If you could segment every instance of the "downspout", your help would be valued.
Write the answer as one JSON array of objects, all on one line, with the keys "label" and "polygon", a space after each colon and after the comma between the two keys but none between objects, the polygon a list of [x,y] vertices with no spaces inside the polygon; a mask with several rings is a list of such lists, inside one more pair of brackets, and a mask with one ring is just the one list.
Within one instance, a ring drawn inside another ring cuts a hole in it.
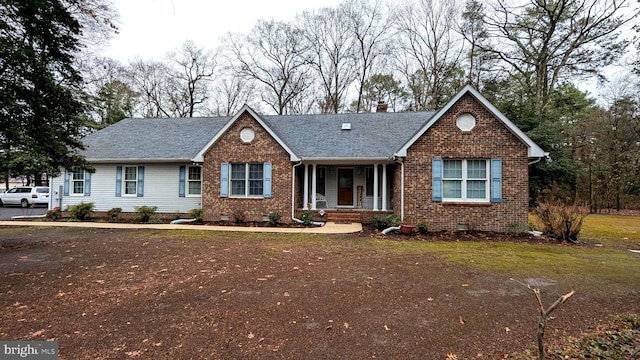
[{"label": "downspout", "polygon": [[541,161],[542,158],[537,158],[536,160],[529,162],[528,163],[529,166],[537,163]]},{"label": "downspout", "polygon": [[404,201],[404,197],[405,183],[404,185],[405,178],[404,165],[404,161],[401,161],[401,222],[404,222],[404,210],[405,206]]},{"label": "downspout", "polygon": [[[302,165],[302,160],[300,160],[299,162],[292,167],[292,195],[291,212],[291,216],[292,220],[298,223],[302,224],[305,222],[295,217],[295,170],[297,166]],[[323,226],[326,224],[323,222],[313,222],[310,224],[314,225],[319,226]]]},{"label": "downspout", "polygon": [[405,181],[404,162],[402,158],[395,154],[394,154],[392,158],[396,163],[400,163],[401,165],[401,176],[400,197],[401,195],[400,202],[401,202],[400,217],[401,221],[404,222],[404,191],[405,187],[404,182]]}]

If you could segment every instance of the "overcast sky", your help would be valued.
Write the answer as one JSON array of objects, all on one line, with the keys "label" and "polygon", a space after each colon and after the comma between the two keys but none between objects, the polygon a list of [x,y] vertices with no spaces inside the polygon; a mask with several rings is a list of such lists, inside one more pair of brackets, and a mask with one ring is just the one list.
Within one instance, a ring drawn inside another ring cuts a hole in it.
[{"label": "overcast sky", "polygon": [[114,0],[115,4],[120,14],[120,31],[103,51],[104,55],[125,62],[137,56],[145,59],[162,57],[165,53],[180,47],[185,40],[194,40],[196,44],[214,49],[219,43],[218,38],[228,32],[248,32],[257,19],[271,19],[289,21],[299,12],[322,7],[332,7],[338,4],[340,0],[178,0]]}]

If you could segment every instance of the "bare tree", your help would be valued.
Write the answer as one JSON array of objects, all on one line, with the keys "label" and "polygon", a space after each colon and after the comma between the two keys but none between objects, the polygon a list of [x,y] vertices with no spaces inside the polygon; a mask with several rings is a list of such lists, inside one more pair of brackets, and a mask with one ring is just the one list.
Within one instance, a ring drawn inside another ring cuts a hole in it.
[{"label": "bare tree", "polygon": [[247,36],[229,36],[226,45],[228,50],[232,52],[237,62],[240,74],[247,78],[258,82],[265,91],[261,92],[262,99],[279,115],[290,113],[294,109],[290,106],[294,99],[308,88],[310,82],[309,75],[308,43],[305,39],[303,31],[295,27],[291,24],[273,20],[267,21],[259,20]]},{"label": "bare tree", "polygon": [[481,87],[483,77],[487,75],[494,64],[494,56],[487,52],[482,50],[482,45],[487,46],[488,38],[488,34],[485,23],[484,3],[478,0],[467,0],[464,11],[461,13],[462,21],[458,30],[465,40],[468,45],[465,49],[467,66],[467,82],[477,88]]},{"label": "bare tree", "polygon": [[406,78],[413,97],[414,106],[419,110],[432,110],[440,108],[452,93],[456,92],[463,83],[460,64],[462,55],[462,44],[460,36],[456,33],[457,11],[457,5],[455,1],[419,0],[413,3],[406,3],[399,10],[397,26],[401,35],[400,42],[401,51],[397,61],[401,71]]},{"label": "bare tree", "polygon": [[168,53],[165,62],[137,59],[131,62],[127,70],[132,88],[140,95],[139,110],[142,116],[153,117],[191,117],[199,114],[204,115],[208,113],[208,101],[210,96],[212,83],[216,65],[216,58],[212,52],[196,46],[187,40],[180,50]]},{"label": "bare tree", "polygon": [[118,26],[119,16],[113,0],[64,0],[62,2],[67,9],[80,24],[82,31],[82,36],[81,40],[84,47],[87,48],[96,49],[106,43],[112,36],[118,32]]},{"label": "bare tree", "polygon": [[351,30],[351,22],[342,9],[323,8],[317,11],[306,11],[299,15],[298,20],[304,30],[310,49],[312,66],[316,74],[322,90],[317,102],[322,113],[338,113],[343,109],[348,90],[357,77],[356,62],[352,49],[356,46],[355,39]]},{"label": "bare tree", "polygon": [[197,46],[191,41],[186,41],[179,51],[169,52],[168,57],[176,69],[169,73],[170,81],[167,83],[170,87],[169,97],[176,115],[180,117],[193,117],[197,112],[209,98],[210,94],[211,84],[217,63],[216,57],[213,52]]},{"label": "bare tree", "polygon": [[167,90],[166,85],[166,75],[169,71],[168,67],[162,63],[157,61],[146,61],[138,58],[130,62],[127,72],[134,90],[140,95],[140,101],[138,105],[137,113],[145,117],[171,117],[172,115],[168,101],[165,95]]},{"label": "bare tree", "polygon": [[252,82],[247,81],[236,74],[227,74],[218,76],[214,88],[214,92],[215,96],[212,113],[218,116],[228,116],[235,113],[245,104],[249,103],[254,96],[255,92]]},{"label": "bare tree", "polygon": [[358,72],[357,77],[357,85],[358,97],[356,103],[355,111],[359,112],[363,110],[363,94],[365,90],[365,84],[370,76],[375,71],[381,57],[388,55],[389,45],[389,41],[393,34],[390,26],[391,20],[389,12],[387,11],[380,0],[375,0],[371,3],[367,0],[348,0],[340,5],[341,9],[351,21],[351,28],[355,39],[354,56],[356,60]]},{"label": "bare tree", "polygon": [[98,57],[91,57],[85,63],[87,66],[84,77],[84,90],[88,97],[88,113],[90,118],[103,125],[107,125],[133,115],[134,108],[137,102],[137,96],[129,82],[124,65],[118,61],[110,58]]},{"label": "bare tree", "polygon": [[564,0],[554,1],[530,0],[525,4],[513,4],[505,0],[495,0],[490,9],[492,16],[485,16],[484,20],[488,34],[494,41],[490,46],[481,46],[483,50],[491,52],[499,57],[508,73],[516,72],[523,87],[532,89],[532,95],[537,100],[536,111],[543,111],[548,104],[551,93],[561,80],[575,79],[579,76],[598,74],[602,68],[616,60],[626,49],[628,42],[620,33],[621,27],[638,16],[638,5],[632,5],[633,0]]}]

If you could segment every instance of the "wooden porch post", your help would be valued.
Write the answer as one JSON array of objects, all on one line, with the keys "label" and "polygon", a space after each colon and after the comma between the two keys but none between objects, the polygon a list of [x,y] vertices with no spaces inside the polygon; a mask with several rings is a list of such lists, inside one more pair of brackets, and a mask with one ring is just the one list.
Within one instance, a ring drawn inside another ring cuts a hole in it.
[{"label": "wooden porch post", "polygon": [[316,203],[317,183],[317,164],[312,164],[312,195],[311,193],[312,200],[311,210],[316,210]]},{"label": "wooden porch post", "polygon": [[387,165],[383,163],[382,168],[382,211],[387,211]]},{"label": "wooden porch post", "polygon": [[303,210],[308,210],[309,194],[309,183],[308,166],[306,163],[304,166],[304,193]]},{"label": "wooden porch post", "polygon": [[373,208],[374,212],[379,210],[378,203],[378,164],[374,164],[374,172],[373,177],[374,175],[373,184]]}]

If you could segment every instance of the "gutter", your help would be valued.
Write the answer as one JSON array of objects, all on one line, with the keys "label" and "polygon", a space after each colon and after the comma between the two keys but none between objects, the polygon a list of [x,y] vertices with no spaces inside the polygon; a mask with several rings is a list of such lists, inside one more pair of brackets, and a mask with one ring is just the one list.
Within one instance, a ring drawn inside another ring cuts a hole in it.
[{"label": "gutter", "polygon": [[543,157],[538,157],[536,160],[529,162],[528,163],[529,166],[535,164],[539,162],[544,158],[546,161],[547,162],[551,162],[553,161],[550,157],[548,152],[545,152]]}]

